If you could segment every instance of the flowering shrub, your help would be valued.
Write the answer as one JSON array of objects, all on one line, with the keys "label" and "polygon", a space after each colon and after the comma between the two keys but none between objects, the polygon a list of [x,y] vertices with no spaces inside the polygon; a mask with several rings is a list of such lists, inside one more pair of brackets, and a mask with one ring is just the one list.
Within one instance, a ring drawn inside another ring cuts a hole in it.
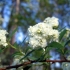
[{"label": "flowering shrub", "polygon": [[[20,70],[22,69],[26,70],[26,68],[28,68],[27,70],[32,66],[27,66],[27,64],[32,64],[38,62],[42,62],[40,63],[47,62],[53,62],[51,63],[59,62],[63,62],[62,67],[64,69],[69,70],[70,64],[70,63],[67,62],[70,62],[69,56],[66,60],[66,57],[65,57],[68,52],[69,54],[69,50],[65,50],[66,47],[69,46],[70,40],[69,35],[70,37],[70,29],[61,29],[60,31],[59,27],[59,23],[57,18],[55,17],[49,17],[44,20],[44,21],[37,24],[29,27],[27,31],[27,38],[26,43],[28,43],[28,47],[23,51],[19,46],[15,44],[12,45],[8,42],[7,44],[6,40],[6,36],[4,35],[8,34],[6,30],[4,30],[0,29],[0,45],[6,46],[9,47],[7,46],[14,48],[16,50],[15,53],[14,53],[11,55],[14,59],[11,65],[12,65],[12,66],[4,68],[3,70],[9,69],[12,68],[17,68],[21,66],[24,66],[20,68]],[[51,56],[49,54],[50,50],[53,50],[51,49],[56,49],[59,54],[60,54],[64,57],[63,58],[62,60],[49,60]],[[68,65],[67,68],[64,68],[64,65],[68,64],[66,65]],[[66,62],[68,63],[63,63]],[[23,64],[18,64],[21,63]],[[48,66],[48,63],[47,64]],[[14,65],[16,66],[13,66]]]}]

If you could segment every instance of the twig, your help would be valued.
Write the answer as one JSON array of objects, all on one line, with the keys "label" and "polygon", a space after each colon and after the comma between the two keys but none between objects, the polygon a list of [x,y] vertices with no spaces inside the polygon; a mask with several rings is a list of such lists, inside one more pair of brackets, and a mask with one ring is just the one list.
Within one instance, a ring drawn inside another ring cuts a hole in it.
[{"label": "twig", "polygon": [[[5,68],[0,68],[0,70],[5,70],[13,68],[17,68],[21,66],[27,65],[33,63],[34,63],[39,61],[28,61],[17,65],[9,66]],[[70,60],[43,60],[41,61],[38,62],[53,62],[52,63],[58,62],[62,63],[63,62],[70,62]]]}]

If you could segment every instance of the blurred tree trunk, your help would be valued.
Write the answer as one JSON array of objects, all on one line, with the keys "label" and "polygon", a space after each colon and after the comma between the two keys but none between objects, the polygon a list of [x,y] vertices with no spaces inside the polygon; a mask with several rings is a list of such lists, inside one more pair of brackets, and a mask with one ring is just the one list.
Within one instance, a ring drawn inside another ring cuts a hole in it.
[{"label": "blurred tree trunk", "polygon": [[[15,0],[16,3],[15,8],[16,12],[15,13],[17,16],[19,13],[19,12],[20,0]],[[14,31],[17,27],[17,25],[15,23],[19,22],[17,21],[19,20],[15,18],[14,21],[14,26],[13,24],[11,30]],[[15,34],[14,34],[11,40],[11,44],[14,44],[15,42]]]},{"label": "blurred tree trunk", "polygon": [[[19,13],[20,1],[21,0],[16,0],[12,3],[16,4],[14,5],[14,9],[12,10],[15,10],[15,15],[18,15]],[[11,22],[14,23],[11,27],[11,31],[13,32],[18,26],[16,23],[18,22],[18,19],[16,18]],[[16,31],[15,34],[12,36],[11,41],[12,46],[15,42],[15,39]],[[7,49],[10,50],[10,54],[8,55],[12,55],[15,51],[15,49],[11,48]],[[11,60],[10,65],[12,62]],[[12,57],[11,59],[13,59]]]}]

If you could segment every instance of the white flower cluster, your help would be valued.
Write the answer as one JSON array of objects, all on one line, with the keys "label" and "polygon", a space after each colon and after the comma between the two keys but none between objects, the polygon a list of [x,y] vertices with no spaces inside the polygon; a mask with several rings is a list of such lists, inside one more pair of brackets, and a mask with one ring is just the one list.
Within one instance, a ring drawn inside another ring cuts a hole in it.
[{"label": "white flower cluster", "polygon": [[41,22],[33,26],[31,26],[28,28],[28,32],[29,44],[31,46],[34,48],[37,47],[45,47],[49,44],[47,43],[51,43],[53,41],[58,41],[59,33],[59,31],[55,29],[53,29],[54,26],[58,27],[58,19],[54,17],[49,18],[51,17],[49,17],[45,19],[44,22]]},{"label": "white flower cluster", "polygon": [[[44,23],[48,23],[49,24],[53,27],[58,27],[59,24],[58,19],[58,18],[53,17],[51,18],[49,17],[45,19],[44,22]],[[50,22],[51,22],[51,23],[50,24]]]},{"label": "white flower cluster", "polygon": [[6,30],[4,30],[0,29],[0,45],[7,46],[6,40],[6,36],[4,35],[8,34]]}]

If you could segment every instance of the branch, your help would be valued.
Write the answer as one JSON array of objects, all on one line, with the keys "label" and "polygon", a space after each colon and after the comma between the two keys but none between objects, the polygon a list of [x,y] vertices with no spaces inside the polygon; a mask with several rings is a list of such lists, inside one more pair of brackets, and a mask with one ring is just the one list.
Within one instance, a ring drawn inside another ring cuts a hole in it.
[{"label": "branch", "polygon": [[[21,66],[27,65],[33,63],[38,62],[38,61],[27,61],[27,62],[22,63],[17,65],[9,66],[5,68],[0,68],[0,70],[5,70],[13,68],[17,68]],[[58,62],[62,63],[63,62],[70,62],[70,60],[42,60],[44,61],[39,61],[39,62],[52,62],[53,63]]]}]

